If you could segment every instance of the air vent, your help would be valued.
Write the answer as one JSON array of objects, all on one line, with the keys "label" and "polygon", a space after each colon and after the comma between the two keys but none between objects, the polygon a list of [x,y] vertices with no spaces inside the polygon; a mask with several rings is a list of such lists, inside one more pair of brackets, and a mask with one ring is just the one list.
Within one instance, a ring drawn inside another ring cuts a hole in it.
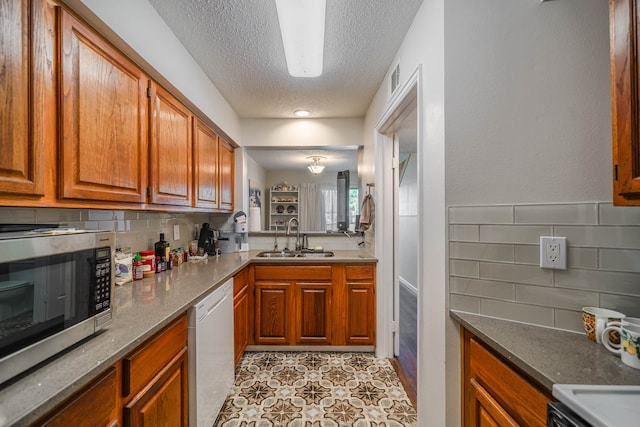
[{"label": "air vent", "polygon": [[394,93],[397,88],[399,84],[400,79],[399,72],[400,74],[399,68],[399,64],[397,64],[394,70],[391,75],[390,80],[391,78],[391,93]]}]

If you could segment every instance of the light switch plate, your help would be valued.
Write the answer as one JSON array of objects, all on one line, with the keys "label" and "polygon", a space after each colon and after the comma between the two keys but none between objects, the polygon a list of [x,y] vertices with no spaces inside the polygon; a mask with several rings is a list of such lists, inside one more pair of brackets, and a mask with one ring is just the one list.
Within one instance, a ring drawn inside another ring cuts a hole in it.
[{"label": "light switch plate", "polygon": [[540,236],[540,268],[562,269],[565,270],[566,268],[567,248],[566,243],[566,237]]},{"label": "light switch plate", "polygon": [[177,224],[173,226],[173,240],[175,241],[180,240],[180,226]]}]

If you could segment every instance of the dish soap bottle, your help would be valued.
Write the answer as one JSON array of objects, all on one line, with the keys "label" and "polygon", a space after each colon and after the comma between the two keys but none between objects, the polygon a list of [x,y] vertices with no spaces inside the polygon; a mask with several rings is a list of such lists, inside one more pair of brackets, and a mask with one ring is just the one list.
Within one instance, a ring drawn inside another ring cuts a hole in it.
[{"label": "dish soap bottle", "polygon": [[161,257],[161,260],[163,257],[165,261],[168,260],[170,251],[170,247],[169,243],[163,238],[165,237],[164,233],[160,233],[160,239],[157,243],[156,241],[154,248],[155,248],[155,255]]}]

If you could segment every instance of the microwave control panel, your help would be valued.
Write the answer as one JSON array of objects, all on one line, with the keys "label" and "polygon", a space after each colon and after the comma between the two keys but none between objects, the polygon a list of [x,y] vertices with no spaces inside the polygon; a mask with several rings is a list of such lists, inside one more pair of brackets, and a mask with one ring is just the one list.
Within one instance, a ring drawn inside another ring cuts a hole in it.
[{"label": "microwave control panel", "polygon": [[111,252],[109,247],[95,249],[95,268],[92,286],[92,288],[95,306],[95,314],[106,310],[110,307],[111,297],[111,282],[112,278],[111,269]]}]

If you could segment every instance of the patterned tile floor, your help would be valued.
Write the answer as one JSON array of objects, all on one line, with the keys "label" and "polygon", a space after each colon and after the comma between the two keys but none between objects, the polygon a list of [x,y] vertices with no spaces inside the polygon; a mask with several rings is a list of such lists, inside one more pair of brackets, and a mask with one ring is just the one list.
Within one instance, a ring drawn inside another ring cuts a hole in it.
[{"label": "patterned tile floor", "polygon": [[237,426],[258,427],[276,426],[299,427],[368,426],[388,427],[416,425],[417,416],[389,360],[376,358],[370,353],[310,352],[247,352],[236,369],[235,384],[216,421],[215,426],[233,427]]}]

